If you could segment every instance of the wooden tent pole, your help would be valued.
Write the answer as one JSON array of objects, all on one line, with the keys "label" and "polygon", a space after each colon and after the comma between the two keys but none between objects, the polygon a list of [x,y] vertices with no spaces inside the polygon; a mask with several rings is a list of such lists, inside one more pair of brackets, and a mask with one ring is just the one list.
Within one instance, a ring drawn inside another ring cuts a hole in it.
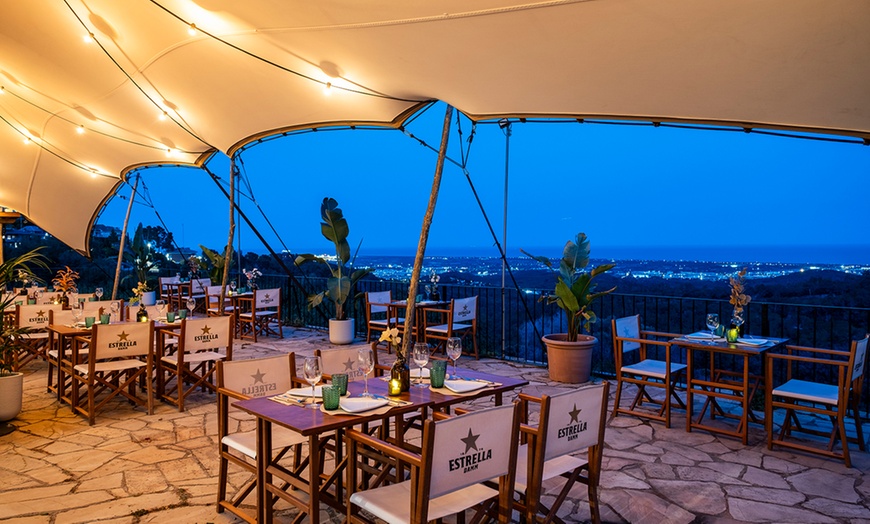
[{"label": "wooden tent pole", "polygon": [[140,177],[138,173],[136,177],[129,200],[119,244],[119,250],[114,281],[112,295],[112,301],[117,300],[117,296],[119,284],[127,230],[133,204],[137,190]]},{"label": "wooden tent pole", "polygon": [[421,271],[430,229],[440,188],[446,154],[453,108],[447,105],[434,177],[427,208],[423,221],[409,287],[404,331],[406,335],[402,341],[402,347],[405,355],[410,355],[410,339],[408,335],[414,329],[415,307],[415,302]]},{"label": "wooden tent pole", "polygon": [[224,265],[221,283],[221,288],[219,302],[219,309],[220,315],[224,315],[225,309],[225,305],[226,287],[232,260],[231,250],[234,236],[235,224],[235,182],[236,178],[235,161],[235,156],[232,156],[230,165],[229,212],[229,227],[228,238],[225,249],[224,258]]}]

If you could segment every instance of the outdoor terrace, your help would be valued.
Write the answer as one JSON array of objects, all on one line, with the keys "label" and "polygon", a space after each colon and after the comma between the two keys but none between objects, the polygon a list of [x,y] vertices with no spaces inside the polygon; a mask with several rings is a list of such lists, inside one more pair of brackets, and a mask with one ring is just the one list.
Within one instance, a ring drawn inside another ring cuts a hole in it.
[{"label": "outdoor terrace", "polygon": [[[214,396],[199,393],[188,400],[188,410],[180,414],[171,406],[158,403],[152,417],[126,404],[100,414],[94,427],[45,392],[46,368],[42,363],[26,368],[24,409],[14,423],[18,430],[0,438],[0,519],[10,523],[59,524],[82,522],[131,523],[220,523],[241,522],[228,514],[215,513],[217,482],[216,404]],[[870,454],[854,451],[852,469],[835,460],[766,448],[763,426],[750,426],[750,444],[700,431],[686,433],[683,413],[676,409],[672,428],[625,415],[608,422],[600,494],[604,522],[659,523],[726,522],[870,522],[870,484],[864,480],[870,467]],[[256,344],[238,342],[233,352],[236,359],[255,358],[293,351],[301,355],[313,355],[314,349],[330,347],[325,333],[317,330],[285,328],[285,340],[263,339]],[[504,376],[521,376],[531,383],[523,391],[538,395],[573,386],[550,382],[545,368],[502,360],[461,358],[460,365]],[[574,488],[560,513],[567,522],[585,522],[589,515],[584,485]],[[280,508],[275,521],[289,522],[296,511]],[[332,522],[342,522],[344,517],[324,508],[321,513]],[[246,475],[238,474],[229,477],[232,484],[241,484]],[[380,352],[382,363],[393,359]]]}]

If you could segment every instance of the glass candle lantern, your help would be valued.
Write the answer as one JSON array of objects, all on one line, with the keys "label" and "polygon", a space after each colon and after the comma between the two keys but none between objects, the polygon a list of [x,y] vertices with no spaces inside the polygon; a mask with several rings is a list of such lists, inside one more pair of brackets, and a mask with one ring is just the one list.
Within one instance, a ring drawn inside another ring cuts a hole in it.
[{"label": "glass candle lantern", "polygon": [[391,396],[399,396],[402,392],[401,379],[397,378],[391,378],[388,384],[388,394]]},{"label": "glass candle lantern", "polygon": [[725,334],[727,342],[732,343],[737,342],[739,335],[739,328],[733,325],[727,329]]}]

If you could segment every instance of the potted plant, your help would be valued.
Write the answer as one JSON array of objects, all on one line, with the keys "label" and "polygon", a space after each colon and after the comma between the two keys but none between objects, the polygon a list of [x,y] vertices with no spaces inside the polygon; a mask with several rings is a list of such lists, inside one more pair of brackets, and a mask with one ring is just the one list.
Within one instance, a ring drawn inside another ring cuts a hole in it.
[{"label": "potted plant", "polygon": [[[36,266],[48,269],[38,248],[18,257],[3,262],[0,266],[0,422],[5,422],[14,418],[20,413],[22,405],[23,387],[23,374],[13,369],[15,358],[15,353],[20,350],[19,339],[20,335],[26,332],[27,328],[17,328],[11,316],[5,314],[5,309],[21,298],[6,291],[8,284],[25,276],[28,281],[36,280],[31,269]],[[11,430],[0,428],[0,434]]]},{"label": "potted plant", "polygon": [[587,272],[590,256],[589,241],[583,232],[577,234],[576,239],[568,241],[564,248],[558,271],[554,268],[552,263],[548,258],[535,256],[521,250],[526,255],[542,263],[556,273],[556,285],[553,295],[542,296],[540,300],[549,304],[556,303],[567,315],[568,333],[562,333],[545,335],[542,339],[546,348],[551,379],[559,382],[580,383],[589,381],[591,373],[591,353],[597,339],[590,335],[581,333],[589,330],[592,323],[597,322],[597,317],[590,307],[593,301],[614,291],[615,287],[603,292],[594,293],[595,285],[592,279],[613,268],[616,264],[602,264]]},{"label": "potted plant", "polygon": [[145,240],[142,223],[140,223],[135,231],[133,239],[128,245],[125,257],[133,266],[134,270],[134,274],[126,276],[124,280],[136,282],[138,289],[144,285],[145,290],[140,297],[143,305],[154,305],[156,301],[156,293],[150,279],[150,273],[158,268],[158,260],[152,248],[150,243]]},{"label": "potted plant", "polygon": [[325,265],[331,274],[327,281],[327,289],[320,293],[308,296],[308,308],[317,307],[326,297],[335,304],[335,317],[329,320],[330,342],[334,344],[350,344],[354,337],[354,319],[349,317],[347,303],[357,282],[364,276],[372,272],[371,268],[354,269],[354,265],[361,241],[352,257],[347,239],[349,232],[349,227],[336,201],[331,198],[324,198],[321,207],[321,231],[324,237],[334,243],[336,255],[335,263],[331,263],[325,258],[311,254],[300,254],[294,262],[299,265],[312,261]]},{"label": "potted plant", "polygon": [[52,282],[53,287],[58,293],[57,299],[52,300],[56,303],[62,304],[66,308],[69,304],[69,293],[78,293],[76,281],[79,279],[79,274],[68,266],[65,266],[65,269],[58,270],[56,275]]}]

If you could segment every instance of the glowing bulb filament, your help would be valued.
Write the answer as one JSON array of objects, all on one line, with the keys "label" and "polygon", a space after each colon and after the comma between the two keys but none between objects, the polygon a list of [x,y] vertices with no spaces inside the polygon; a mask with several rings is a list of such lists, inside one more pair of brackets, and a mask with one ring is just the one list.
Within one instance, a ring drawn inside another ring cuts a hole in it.
[{"label": "glowing bulb filament", "polygon": [[86,43],[91,43],[95,41],[95,36],[92,32],[88,32],[87,34],[83,36],[83,41]]},{"label": "glowing bulb filament", "polygon": [[195,24],[193,23],[192,22],[189,26],[188,31],[189,35],[194,36],[195,36],[197,32],[197,28]]}]

